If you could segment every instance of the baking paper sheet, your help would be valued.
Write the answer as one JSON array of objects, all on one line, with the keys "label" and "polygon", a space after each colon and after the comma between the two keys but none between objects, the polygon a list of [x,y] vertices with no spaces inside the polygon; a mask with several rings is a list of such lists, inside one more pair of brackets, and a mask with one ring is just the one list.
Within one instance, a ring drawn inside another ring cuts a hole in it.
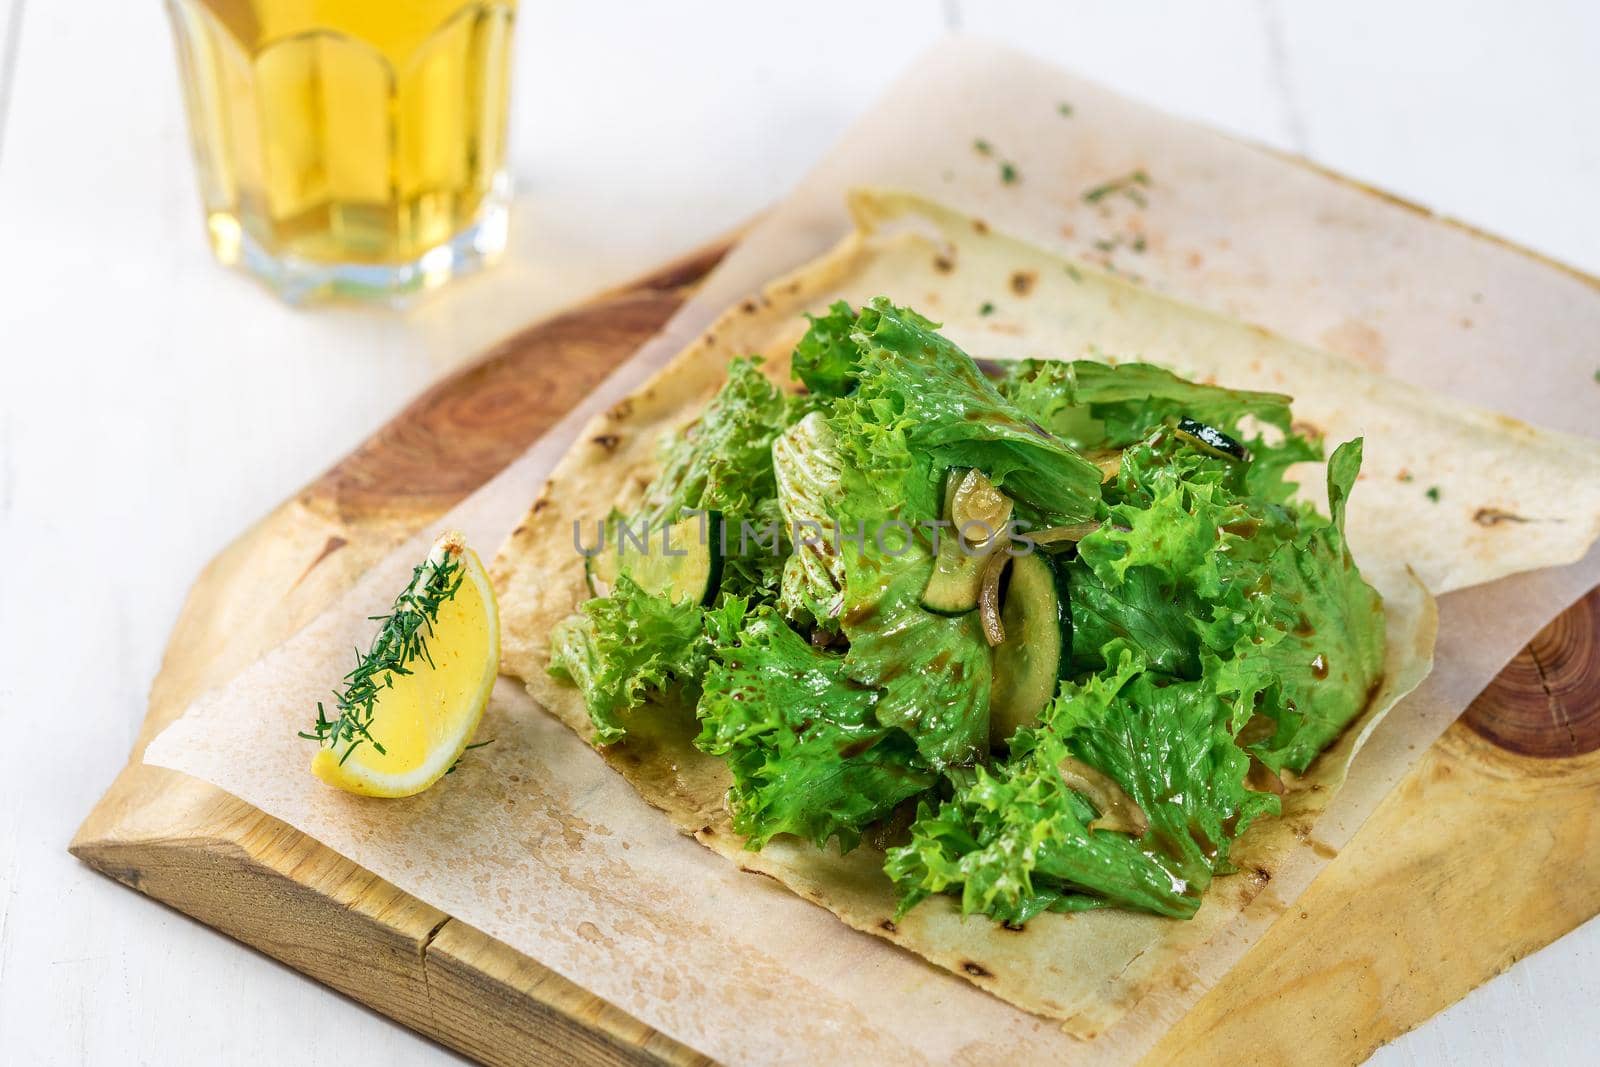
[{"label": "baking paper sheet", "polygon": [[[1193,984],[1146,997],[1118,1027],[1083,1043],[892,946],[848,929],[821,910],[680,837],[581,741],[502,679],[480,736],[497,738],[426,795],[403,801],[370,801],[331,791],[307,774],[308,744],[293,737],[390,598],[439,527],[457,525],[483,553],[495,550],[583,423],[660,365],[726,306],[825,249],[848,229],[843,192],[854,184],[896,185],[940,199],[1044,246],[1109,265],[1160,289],[1344,354],[1380,370],[1554,429],[1595,436],[1594,338],[1600,337],[1600,290],[1594,282],[1271,153],[1150,110],[1014,52],[958,37],[929,52],[723,264],[672,324],[547,437],[439,524],[403,546],[309,626],[223,688],[202,698],[148,747],[146,761],[202,777],[306,833],[408,892],[510,944],[674,1038],[727,1062],[1129,1061],[1150,1047],[1313,878],[1321,862],[1309,852],[1196,960]],[[1436,672],[1371,737],[1316,835],[1341,847],[1411,763],[1543,624],[1600,580],[1600,551],[1579,562],[1443,597]],[[1138,198],[1084,192],[1139,170],[1149,177]],[[1018,180],[1002,181],[1000,161],[1012,162]]]}]

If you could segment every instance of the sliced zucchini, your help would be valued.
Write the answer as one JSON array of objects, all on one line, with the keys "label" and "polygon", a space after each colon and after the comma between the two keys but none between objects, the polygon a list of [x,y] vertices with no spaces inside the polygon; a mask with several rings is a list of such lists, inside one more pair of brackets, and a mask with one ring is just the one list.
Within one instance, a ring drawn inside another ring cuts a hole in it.
[{"label": "sliced zucchini", "polygon": [[984,568],[991,552],[964,546],[960,537],[950,530],[944,530],[939,539],[939,550],[932,573],[922,595],[921,604],[926,610],[940,615],[957,616],[974,610],[977,606]]},{"label": "sliced zucchini", "polygon": [[1006,743],[1018,727],[1033,723],[1055,695],[1058,682],[1069,661],[1070,617],[1065,586],[1065,573],[1046,556],[1038,552],[1014,558],[1001,616],[1007,639],[995,649],[993,687],[991,693],[991,743],[997,746]]},{"label": "sliced zucchini", "polygon": [[939,517],[946,520],[950,519],[956,494],[963,480],[972,468],[952,467],[947,469],[944,475],[941,488],[941,498],[942,502]]},{"label": "sliced zucchini", "polygon": [[635,541],[612,536],[602,551],[586,558],[585,570],[590,592],[603,596],[611,590],[619,574],[625,574],[647,593],[666,596],[676,603],[688,599],[696,603],[709,604],[714,600],[719,589],[724,560],[722,515],[718,512],[709,511],[663,528],[653,528],[642,551]]}]

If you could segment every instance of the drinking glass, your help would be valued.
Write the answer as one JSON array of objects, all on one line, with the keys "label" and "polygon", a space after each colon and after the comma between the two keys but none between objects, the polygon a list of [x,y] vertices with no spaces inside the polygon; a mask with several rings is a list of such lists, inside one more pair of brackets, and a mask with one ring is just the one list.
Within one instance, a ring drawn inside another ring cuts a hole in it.
[{"label": "drinking glass", "polygon": [[401,299],[490,261],[503,249],[506,240],[508,185],[504,171],[510,49],[516,0],[165,0],[174,30],[210,245],[220,262],[244,267],[290,301],[331,295]]}]

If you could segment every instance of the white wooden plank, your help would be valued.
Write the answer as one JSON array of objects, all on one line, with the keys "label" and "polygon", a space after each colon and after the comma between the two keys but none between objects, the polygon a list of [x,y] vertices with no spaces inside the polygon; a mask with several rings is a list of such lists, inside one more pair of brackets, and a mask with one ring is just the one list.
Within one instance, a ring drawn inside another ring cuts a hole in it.
[{"label": "white wooden plank", "polygon": [[1305,114],[1310,155],[1327,165],[1378,184],[1595,273],[1600,273],[1600,215],[1592,203],[1600,182],[1600,72],[1600,6],[1580,0],[1529,0],[1524,3],[1356,0],[1335,5],[1275,2],[1279,4],[1295,95]]},{"label": "white wooden plank", "polygon": [[452,338],[490,340],[530,318],[529,299],[554,307],[619,279],[619,263],[635,268],[684,251],[749,219],[783,194],[915,55],[939,36],[943,26],[938,0],[898,0],[862,5],[840,0],[798,5],[747,5],[736,10],[716,0],[685,0],[671,5],[611,3],[524,4],[519,17],[512,152],[518,195],[509,260],[499,270],[432,301],[412,317],[424,329]]},{"label": "white wooden plank", "polygon": [[5,121],[9,106],[13,73],[15,66],[17,49],[20,44],[22,19],[25,0],[0,0],[0,160],[4,160]]},{"label": "white wooden plank", "polygon": [[1165,0],[1132,4],[1084,3],[1046,3],[1035,0],[959,0],[961,27],[1021,48],[1157,106],[1279,147],[1292,148],[1295,123],[1278,91],[1280,78],[1259,0],[1216,0],[1202,4]]}]

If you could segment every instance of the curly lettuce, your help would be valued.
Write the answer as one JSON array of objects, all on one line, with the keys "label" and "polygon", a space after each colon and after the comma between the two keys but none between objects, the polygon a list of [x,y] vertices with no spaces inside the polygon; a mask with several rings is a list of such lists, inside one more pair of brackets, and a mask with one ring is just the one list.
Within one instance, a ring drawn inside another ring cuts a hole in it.
[{"label": "curly lettuce", "polygon": [[848,556],[848,571],[842,628],[850,643],[844,666],[852,680],[881,694],[874,713],[880,722],[898,727],[913,739],[926,763],[940,769],[974,762],[987,753],[992,659],[975,612],[951,618],[924,610],[920,598],[934,567],[932,555],[920,542],[900,558],[880,556],[870,549]]},{"label": "curly lettuce", "polygon": [[1087,360],[1062,361],[1029,359],[1006,363],[996,379],[997,389],[1029,416],[1076,448],[1095,453],[1119,450],[1144,439],[1157,428],[1190,419],[1221,431],[1248,445],[1251,459],[1247,472],[1251,494],[1278,503],[1287,502],[1296,487],[1283,479],[1289,465],[1323,458],[1319,443],[1294,432],[1288,395],[1237,389],[1186,380],[1161,367],[1137,362],[1111,364]]},{"label": "curly lettuce", "polygon": [[[1050,523],[1072,523],[1092,517],[1098,502],[1099,469],[1002,395],[963,350],[937,332],[937,325],[913,311],[878,297],[855,313],[841,302],[813,323],[812,330],[828,339],[811,347],[821,353],[796,364],[799,375],[833,389],[848,385],[835,410],[835,428],[842,440],[867,447],[884,431],[900,434],[921,468],[977,467],[1028,511]],[[855,348],[847,373],[841,370],[848,347]],[[809,354],[803,342],[797,358]]]},{"label": "curly lettuce", "polygon": [[[1384,626],[1380,597],[1358,575],[1342,539],[1344,509],[1361,461],[1359,440],[1336,449],[1327,469],[1331,519],[1309,509],[1251,495],[1247,465],[1191,445],[1163,427],[1122,453],[1118,473],[1105,487],[1105,519],[1066,565],[1073,630],[1072,674],[1036,727],[1018,730],[1005,757],[980,770],[938,806],[923,804],[911,829],[911,841],[889,853],[886,867],[907,909],[934,892],[958,895],[963,910],[1018,924],[1043,911],[1118,906],[1179,918],[1193,915],[1209,882],[1229,870],[1229,846],[1258,816],[1277,813],[1277,798],[1246,785],[1253,759],[1271,771],[1302,770],[1363,711],[1383,672]],[[1139,832],[1095,826],[1101,812],[1075,775],[1082,767],[1110,778],[1148,820]]]},{"label": "curly lettuce", "polygon": [[854,682],[881,692],[876,717],[912,738],[922,759],[935,769],[970,763],[987,751],[991,658],[975,616],[948,618],[923,609],[920,598],[932,571],[934,555],[929,523],[939,517],[939,486],[946,466],[927,434],[959,416],[974,440],[1000,441],[1007,433],[1002,402],[967,355],[934,332],[922,317],[879,299],[857,314],[841,303],[813,322],[796,351],[796,373],[813,389],[847,391],[827,404],[825,429],[836,479],[830,483],[832,536],[843,580],[836,603],[836,627],[850,643],[844,666]]},{"label": "curly lettuce", "polygon": [[[719,511],[730,524],[735,547],[741,522],[759,530],[780,525],[772,447],[777,437],[805,412],[803,402],[779,390],[760,370],[759,357],[733,359],[725,383],[699,418],[679,433],[664,438],[659,447],[659,472],[638,510],[626,519],[634,529],[647,524],[651,530],[678,521],[688,512]],[[752,546],[750,551],[730,551],[724,563],[723,591],[768,601],[776,596],[784,560],[783,554]]]},{"label": "curly lettuce", "polygon": [[[1206,681],[1172,682],[1151,671],[1133,649],[1121,647],[1108,671],[1065,685],[1036,728],[1023,728],[1012,738],[1009,758],[977,774],[936,809],[924,804],[912,826],[910,842],[889,852],[885,869],[901,891],[901,913],[933,893],[957,893],[963,908],[1017,926],[1043,911],[1118,906],[1179,918],[1192,917],[1215,874],[1227,870],[1228,843],[1257,817],[1277,811],[1277,798],[1245,787],[1249,759],[1233,740],[1232,724],[1239,712]],[[1100,813],[1072,783],[1071,759],[1110,777],[1147,816],[1142,834],[1094,827]]]},{"label": "curly lettuce", "polygon": [[1082,449],[1119,448],[1143,439],[1155,428],[1184,416],[1239,436],[1243,419],[1250,417],[1288,434],[1291,426],[1290,397],[1280,394],[1231,389],[1187,381],[1160,367],[1139,362],[1111,364],[1089,360],[1026,360],[1008,363],[996,384],[1000,393],[1049,430]]},{"label": "curly lettuce", "polygon": [[[663,444],[660,472],[633,521],[672,522],[688,511],[721,510],[730,526],[781,524],[778,554],[729,555],[707,607],[648,594],[625,576],[554,629],[550,671],[580,689],[601,743],[625,742],[629,717],[653,702],[695,708],[698,747],[728,763],[733,827],[756,849],[782,834],[846,850],[888,824],[901,829],[885,861],[904,910],[937,893],[957,897],[963,910],[1018,925],[1046,910],[1124,907],[1175,918],[1193,916],[1212,880],[1230,871],[1233,842],[1257,819],[1277,812],[1277,796],[1251,788],[1256,772],[1301,772],[1362,713],[1381,677],[1385,641],[1381,600],[1356,569],[1344,540],[1344,513],[1361,464],[1361,441],[1341,445],[1327,462],[1328,517],[1297,501],[1292,465],[1322,457],[1321,444],[1296,432],[1287,397],[1187,381],[1147,363],[1022,361],[990,378],[928,319],[880,298],[855,311],[841,302],[813,319],[792,357],[802,396],[773,387],[753,360],[734,360],[727,383],[695,423]],[[1092,526],[1081,540],[1048,545],[1065,590],[1068,646],[1053,700],[1007,739],[989,737],[994,660],[975,611],[946,617],[923,608],[947,470],[977,468],[1009,495],[1025,521]]]},{"label": "curly lettuce", "polygon": [[857,845],[863,827],[885,816],[903,801],[930,788],[938,778],[918,756],[915,745],[903,731],[883,723],[875,713],[880,694],[850,679],[842,656],[814,648],[769,610],[756,615],[734,643],[720,649],[704,680],[704,692],[697,710],[702,726],[695,743],[705,752],[725,758],[735,781],[729,795],[735,830],[746,837],[748,846],[758,848],[778,834],[793,834],[821,847],[835,837],[842,851]]},{"label": "curly lettuce", "polygon": [[595,728],[596,743],[609,744],[620,740],[626,732],[624,716],[677,685],[697,686],[708,663],[711,646],[704,632],[704,612],[696,605],[646,593],[624,574],[609,596],[590,599],[552,629],[549,674],[578,687]]},{"label": "curly lettuce", "polygon": [[1337,448],[1326,469],[1331,519],[1304,505],[1275,503],[1251,494],[1244,465],[1181,445],[1172,435],[1158,432],[1150,441],[1123,452],[1120,473],[1107,490],[1109,521],[1079,544],[1071,598],[1076,635],[1074,662],[1093,664],[1096,643],[1132,636],[1147,657],[1177,677],[1191,678],[1204,653],[1224,658],[1248,684],[1259,715],[1273,725],[1272,736],[1250,749],[1271,771],[1300,771],[1361,712],[1381,678],[1386,640],[1381,599],[1356,569],[1343,539],[1343,515],[1361,463],[1362,441],[1351,441]]}]

